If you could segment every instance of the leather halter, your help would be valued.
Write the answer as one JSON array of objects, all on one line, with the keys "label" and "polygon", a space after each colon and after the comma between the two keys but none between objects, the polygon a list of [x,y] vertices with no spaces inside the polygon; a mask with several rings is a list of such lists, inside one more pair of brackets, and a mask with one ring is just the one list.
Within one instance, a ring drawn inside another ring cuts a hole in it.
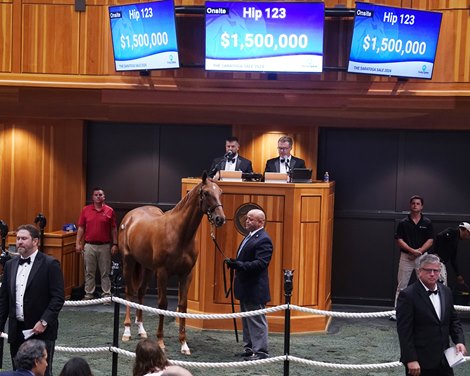
[{"label": "leather halter", "polygon": [[199,203],[201,212],[202,212],[208,216],[208,219],[211,224],[215,224],[214,221],[213,214],[215,210],[219,207],[223,207],[222,203],[214,205],[208,208],[206,212],[204,212],[203,207],[204,200],[203,195],[203,191],[202,186],[199,190],[199,196],[200,200]]}]

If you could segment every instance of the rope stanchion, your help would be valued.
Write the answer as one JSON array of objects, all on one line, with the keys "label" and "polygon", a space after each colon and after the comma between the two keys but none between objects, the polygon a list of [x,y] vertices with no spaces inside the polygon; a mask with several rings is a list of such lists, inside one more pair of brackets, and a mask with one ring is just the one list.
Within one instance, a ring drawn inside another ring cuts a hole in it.
[{"label": "rope stanchion", "polygon": [[[340,312],[326,311],[308,308],[290,304],[290,300],[286,295],[286,304],[254,311],[226,314],[194,314],[182,313],[157,309],[127,301],[116,296],[110,298],[105,298],[86,301],[75,302],[69,301],[65,302],[65,306],[81,306],[99,304],[111,301],[118,306],[121,304],[146,311],[158,315],[162,315],[172,317],[178,317],[212,319],[230,319],[240,317],[247,317],[265,313],[269,313],[286,310],[286,323],[290,321],[290,310],[294,310],[316,315],[322,315],[340,318],[376,318],[387,317],[396,311],[370,312],[366,313],[356,312]],[[402,363],[398,361],[382,363],[362,364],[344,364],[316,361],[290,355],[290,327],[286,327],[284,335],[284,355],[280,356],[275,356],[265,359],[247,362],[246,361],[230,362],[191,362],[174,360],[170,360],[171,365],[172,364],[190,368],[220,368],[255,367],[262,364],[267,364],[279,362],[284,362],[284,375],[288,375],[290,362],[298,363],[314,367],[321,368],[348,370],[381,370],[399,367],[403,367]],[[135,353],[121,349],[113,342],[113,346],[84,348],[74,348],[70,347],[56,346],[56,351],[79,353],[108,352],[134,358]],[[464,306],[454,306],[457,311],[470,311],[470,307]],[[289,282],[286,282],[284,287],[286,294],[289,290]],[[1,338],[9,338],[6,334],[2,333]],[[470,362],[470,356],[465,356],[465,360]]]},{"label": "rope stanchion", "polygon": [[290,303],[293,287],[293,270],[284,270],[284,286],[285,302],[288,307],[285,311],[284,334],[284,354],[285,356],[283,372],[284,376],[289,376],[289,360],[288,356],[290,352]]}]

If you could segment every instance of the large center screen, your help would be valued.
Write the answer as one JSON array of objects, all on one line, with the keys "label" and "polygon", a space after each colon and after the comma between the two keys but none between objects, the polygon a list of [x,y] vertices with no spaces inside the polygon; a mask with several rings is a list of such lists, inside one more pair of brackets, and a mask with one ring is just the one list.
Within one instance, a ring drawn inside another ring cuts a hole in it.
[{"label": "large center screen", "polygon": [[324,17],[324,3],[248,2],[218,2],[208,1],[205,5],[206,33],[206,51],[205,66],[206,70],[231,71],[286,72],[321,72],[323,65],[323,39]]}]

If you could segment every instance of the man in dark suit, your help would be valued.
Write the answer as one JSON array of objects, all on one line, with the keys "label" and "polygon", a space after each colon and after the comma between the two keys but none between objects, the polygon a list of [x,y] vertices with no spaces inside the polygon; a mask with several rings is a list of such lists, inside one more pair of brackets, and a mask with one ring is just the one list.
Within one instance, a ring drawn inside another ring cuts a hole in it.
[{"label": "man in dark suit", "polygon": [[12,259],[6,263],[0,290],[0,331],[3,331],[8,317],[8,339],[12,360],[14,359],[21,344],[25,341],[24,330],[29,330],[32,338],[43,340],[46,345],[49,364],[45,372],[46,376],[52,375],[52,363],[55,343],[58,331],[58,315],[64,303],[64,284],[63,275],[58,261],[52,257],[38,251],[39,237],[39,230],[33,225],[23,225],[17,228],[16,237],[16,248],[20,256]]},{"label": "man in dark suit", "polygon": [[32,339],[23,343],[19,348],[15,358],[16,370],[0,372],[0,375],[5,376],[44,376],[48,364],[47,359],[47,350],[44,341]]},{"label": "man in dark suit", "polygon": [[[242,312],[264,309],[270,298],[268,267],[272,256],[273,248],[271,239],[264,229],[265,215],[262,210],[252,209],[247,213],[245,226],[249,233],[239,246],[236,259],[227,259],[226,262],[229,268],[235,269],[234,293],[236,298],[240,301],[240,308]],[[260,315],[242,318],[244,351],[241,355],[247,360],[263,359],[268,357],[268,325],[266,315]]]},{"label": "man in dark suit", "polygon": [[292,169],[297,168],[306,168],[305,161],[302,159],[294,157],[290,153],[292,149],[293,143],[293,139],[288,136],[282,136],[278,141],[278,148],[279,157],[273,158],[268,160],[266,164],[265,172],[278,172],[289,173]]},{"label": "man in dark suit", "polygon": [[252,162],[245,158],[241,157],[238,153],[240,147],[239,142],[237,138],[232,136],[226,139],[225,147],[226,153],[224,156],[214,159],[211,165],[208,176],[217,180],[220,178],[219,170],[235,171],[241,171],[244,173],[253,173]]},{"label": "man in dark suit", "polygon": [[441,266],[439,257],[433,254],[425,254],[418,259],[417,271],[419,280],[401,291],[398,298],[396,310],[397,316],[397,329],[401,352],[401,362],[406,366],[406,375],[421,376],[449,376],[454,374],[446,359],[444,352],[449,346],[449,335],[455,345],[457,351],[466,354],[463,330],[456,312],[454,308],[451,290],[438,282]]}]

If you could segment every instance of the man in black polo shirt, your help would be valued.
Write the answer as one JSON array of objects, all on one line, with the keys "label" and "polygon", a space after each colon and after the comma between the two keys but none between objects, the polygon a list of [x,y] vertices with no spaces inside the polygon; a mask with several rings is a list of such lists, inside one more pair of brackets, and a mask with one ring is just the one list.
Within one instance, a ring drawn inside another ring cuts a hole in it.
[{"label": "man in black polo shirt", "polygon": [[449,260],[456,274],[457,283],[461,284],[465,283],[463,276],[460,273],[457,261],[457,251],[460,240],[470,239],[470,224],[466,222],[461,222],[457,228],[453,227],[449,227],[440,232],[436,237],[436,240],[433,252],[438,255],[442,262],[441,271],[442,282],[447,286],[447,271],[445,265]]},{"label": "man in black polo shirt", "polygon": [[[415,262],[416,258],[428,251],[433,244],[434,232],[432,223],[430,219],[422,215],[422,211],[424,206],[424,202],[422,197],[415,195],[410,198],[410,212],[408,216],[400,221],[397,228],[395,237],[401,252],[400,257],[397,279],[398,281],[394,305],[396,308],[397,299],[400,292],[407,287],[411,276],[416,267]],[[395,314],[389,318],[392,320],[396,319]]]}]

